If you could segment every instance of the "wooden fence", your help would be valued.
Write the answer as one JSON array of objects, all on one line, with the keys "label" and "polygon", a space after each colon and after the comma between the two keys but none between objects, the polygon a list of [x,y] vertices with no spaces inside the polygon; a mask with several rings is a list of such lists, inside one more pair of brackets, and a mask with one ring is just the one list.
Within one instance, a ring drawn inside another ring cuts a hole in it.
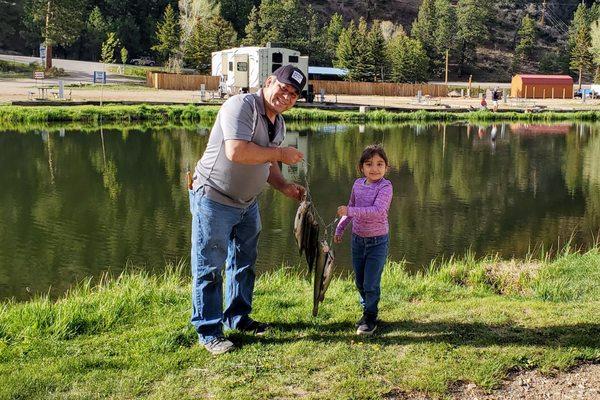
[{"label": "wooden fence", "polygon": [[148,71],[146,75],[147,82],[147,86],[158,89],[179,90],[188,90],[193,91],[200,90],[201,84],[205,84],[205,90],[213,91],[218,89],[220,79],[218,76],[196,75],[189,75]]},{"label": "wooden fence", "polygon": [[[420,90],[423,96],[428,95],[434,97],[446,97],[448,92],[447,86],[440,84],[407,84],[385,83],[312,80],[308,82],[312,84],[315,95],[318,95],[323,88],[326,95],[349,95],[415,97]],[[214,91],[218,89],[220,79],[216,76],[198,75],[189,75],[148,71],[146,77],[148,86],[158,89],[183,90],[199,90],[201,84],[205,84],[205,90]]]},{"label": "wooden fence", "polygon": [[434,97],[446,97],[448,93],[447,85],[438,84],[407,84],[385,83],[358,82],[334,81],[312,80],[308,82],[313,85],[314,93],[318,96],[322,88],[327,96],[335,94],[342,95],[387,96],[410,97],[416,96],[420,90],[422,95],[428,95]]}]

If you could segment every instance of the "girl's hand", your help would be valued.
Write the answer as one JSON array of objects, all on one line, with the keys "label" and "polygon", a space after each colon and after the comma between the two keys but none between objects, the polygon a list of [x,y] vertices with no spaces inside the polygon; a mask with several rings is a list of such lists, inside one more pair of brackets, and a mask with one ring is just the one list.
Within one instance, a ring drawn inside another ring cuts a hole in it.
[{"label": "girl's hand", "polygon": [[334,238],[334,243],[338,244],[342,242],[342,235],[335,235]]},{"label": "girl's hand", "polygon": [[339,217],[346,216],[347,216],[348,207],[346,206],[339,206],[337,210],[337,214]]},{"label": "girl's hand", "polygon": [[293,183],[287,183],[281,190],[282,193],[286,196],[290,198],[294,199],[300,202],[305,192],[305,188],[297,184]]}]

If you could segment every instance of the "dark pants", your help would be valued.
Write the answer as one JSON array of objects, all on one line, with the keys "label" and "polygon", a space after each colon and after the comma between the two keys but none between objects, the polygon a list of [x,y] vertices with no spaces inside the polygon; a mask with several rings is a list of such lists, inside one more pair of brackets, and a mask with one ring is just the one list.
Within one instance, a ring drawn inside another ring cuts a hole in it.
[{"label": "dark pants", "polygon": [[388,253],[389,235],[386,235],[364,238],[352,233],[352,258],[355,275],[355,281],[360,297],[360,303],[366,316],[370,318],[376,319],[378,314],[378,305],[380,298],[381,277]]}]

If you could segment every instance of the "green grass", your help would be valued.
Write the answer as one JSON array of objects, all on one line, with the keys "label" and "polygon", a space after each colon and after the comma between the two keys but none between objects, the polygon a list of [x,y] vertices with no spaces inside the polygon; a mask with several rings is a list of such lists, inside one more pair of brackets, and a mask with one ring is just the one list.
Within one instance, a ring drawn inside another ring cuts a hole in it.
[{"label": "green grass", "polygon": [[[135,77],[146,78],[147,71],[152,71],[161,72],[167,70],[163,67],[158,67],[142,66],[124,65],[124,74],[122,75]],[[112,66],[108,67],[108,72],[119,74],[123,71],[123,66],[121,65],[119,66]]]},{"label": "green grass", "polygon": [[0,398],[177,398],[262,399],[266,398],[371,399],[402,391],[422,391],[441,397],[455,381],[472,382],[491,391],[511,370],[537,368],[546,372],[570,367],[586,360],[600,362],[600,248],[583,253],[564,252],[554,260],[503,261],[491,258],[478,260],[468,257],[432,265],[429,272],[410,276],[402,263],[388,263],[382,280],[381,325],[377,336],[365,340],[354,335],[353,323],[359,316],[357,296],[351,279],[334,278],[317,318],[311,318],[312,285],[304,275],[285,268],[258,278],[252,315],[273,325],[273,330],[261,339],[234,331],[228,334],[240,347],[237,351],[214,358],[196,344],[196,336],[189,324],[189,288],[188,267],[168,268],[160,277],[133,270],[116,278],[106,278],[95,287],[88,281],[56,301],[40,298],[23,303],[7,302],[0,306]]},{"label": "green grass", "polygon": [[216,117],[219,107],[215,106],[197,107],[192,105],[172,106],[161,106],[141,105],[135,106],[107,105],[105,106],[66,106],[58,107],[48,106],[34,107],[12,106],[0,106],[0,123],[10,124],[40,122],[96,122],[100,120],[107,121],[122,121],[177,122],[196,122],[207,119],[212,120]]},{"label": "green grass", "polygon": [[37,64],[33,63],[27,64],[15,62],[10,61],[0,60],[0,77],[7,78],[32,77],[34,71],[36,70]]},{"label": "green grass", "polygon": [[[215,119],[219,106],[175,105],[171,106],[151,105],[107,105],[102,107],[96,106],[0,106],[0,123],[61,122],[80,121],[95,122],[102,116],[103,121],[148,121],[181,123]],[[357,123],[367,122],[382,123],[425,122],[445,121],[450,122],[490,122],[515,121],[538,122],[579,121],[593,122],[600,120],[600,111],[588,111],[561,113],[557,112],[523,113],[513,112],[493,113],[489,111],[463,112],[434,112],[430,111],[404,112],[393,112],[378,110],[363,114],[352,111],[335,111],[297,107],[284,114],[286,120],[300,122],[334,122]]]}]

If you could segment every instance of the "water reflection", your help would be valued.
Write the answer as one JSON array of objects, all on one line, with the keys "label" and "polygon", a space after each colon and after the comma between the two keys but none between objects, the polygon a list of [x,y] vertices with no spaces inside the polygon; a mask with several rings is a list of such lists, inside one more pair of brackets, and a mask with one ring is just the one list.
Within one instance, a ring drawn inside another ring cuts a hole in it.
[{"label": "water reflection", "polygon": [[[336,207],[347,202],[351,184],[357,176],[356,163],[365,145],[383,142],[392,166],[389,176],[396,190],[390,213],[391,259],[407,259],[414,270],[426,265],[433,259],[472,252],[522,256],[533,248],[547,248],[571,237],[575,243],[586,245],[600,228],[600,134],[598,125],[561,124],[546,126],[537,124],[361,126],[289,124],[286,142],[299,148],[306,155],[307,163],[283,168],[284,176],[308,183],[320,214],[327,221],[335,216]],[[207,144],[209,127],[74,127],[1,132],[0,138],[0,297],[28,298],[32,293],[61,293],[74,282],[110,270],[119,272],[127,262],[149,269],[161,270],[167,261],[187,259],[189,251],[190,219],[184,181],[185,170],[192,168]],[[260,271],[301,264],[291,231],[296,203],[267,188],[260,198],[263,223],[258,265]],[[348,237],[337,249],[339,270],[350,270]]]}]

